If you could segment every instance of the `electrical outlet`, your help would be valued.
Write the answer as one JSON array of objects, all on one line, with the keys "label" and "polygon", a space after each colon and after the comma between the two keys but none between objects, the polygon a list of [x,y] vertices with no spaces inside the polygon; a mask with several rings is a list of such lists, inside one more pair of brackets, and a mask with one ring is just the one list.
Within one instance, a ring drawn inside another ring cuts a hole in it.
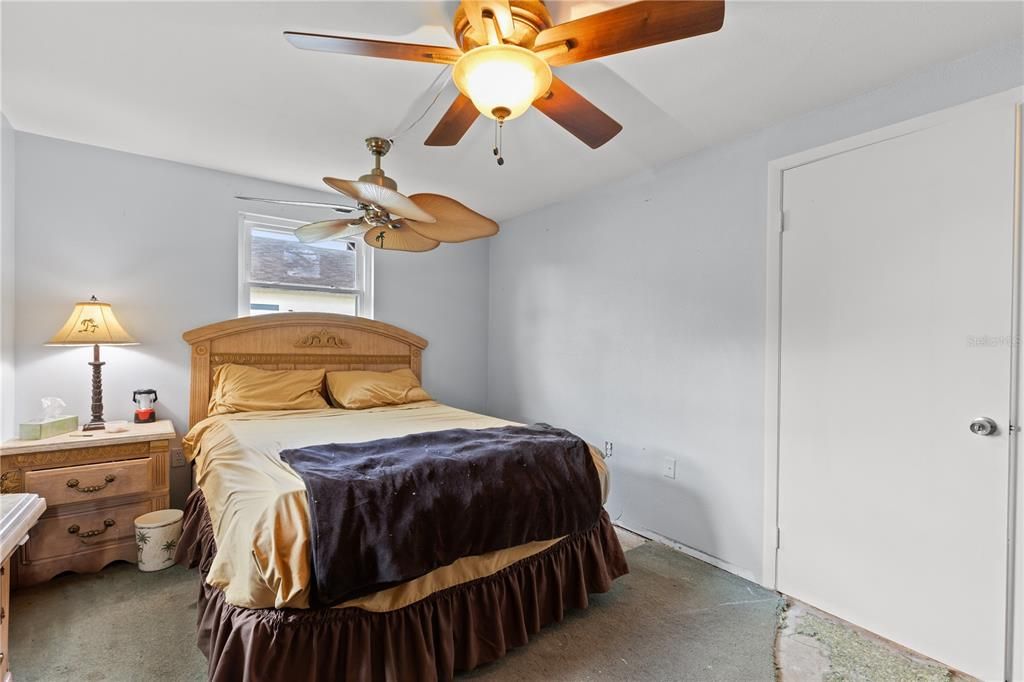
[{"label": "electrical outlet", "polygon": [[175,448],[170,451],[171,457],[171,467],[182,467],[186,465],[186,462],[182,448]]},{"label": "electrical outlet", "polygon": [[609,441],[604,441],[604,455],[605,459],[611,458],[613,454],[613,442]]},{"label": "electrical outlet", "polygon": [[668,457],[665,457],[663,464],[663,476],[670,479],[676,479],[676,459]]}]

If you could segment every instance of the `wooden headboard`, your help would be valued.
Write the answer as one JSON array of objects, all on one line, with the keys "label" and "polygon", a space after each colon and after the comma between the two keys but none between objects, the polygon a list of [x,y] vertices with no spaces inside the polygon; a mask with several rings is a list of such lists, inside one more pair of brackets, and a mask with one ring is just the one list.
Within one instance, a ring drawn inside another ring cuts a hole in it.
[{"label": "wooden headboard", "polygon": [[207,417],[214,368],[222,364],[232,363],[268,369],[324,368],[328,370],[365,370],[387,371],[409,367],[420,379],[422,354],[428,343],[425,339],[392,325],[359,317],[326,313],[275,313],[234,319],[208,325],[185,332],[182,337],[191,347],[191,363],[189,427]]}]

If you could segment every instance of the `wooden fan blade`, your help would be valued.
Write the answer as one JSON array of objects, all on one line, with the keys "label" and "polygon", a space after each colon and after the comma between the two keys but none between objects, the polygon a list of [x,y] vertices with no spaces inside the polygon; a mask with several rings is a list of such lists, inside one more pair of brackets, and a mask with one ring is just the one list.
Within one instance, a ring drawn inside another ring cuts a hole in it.
[{"label": "wooden fan blade", "polygon": [[439,121],[424,143],[428,146],[451,146],[458,143],[479,116],[479,112],[470,99],[460,92],[455,100]]},{"label": "wooden fan blade", "polygon": [[717,31],[722,27],[724,19],[724,0],[656,0],[638,2],[618,7],[546,29],[537,35],[534,50],[540,51],[549,46],[568,43],[570,48],[567,52],[549,57],[548,61],[551,66],[561,66]]},{"label": "wooden fan blade", "polygon": [[534,101],[533,105],[543,113],[593,149],[600,147],[618,134],[622,129],[621,125],[557,77],[553,77],[549,94]]},{"label": "wooden fan blade", "polygon": [[392,189],[368,182],[360,181],[352,181],[328,177],[322,179],[329,186],[339,192],[355,199],[361,204],[368,204],[384,210],[391,214],[404,218],[408,218],[422,222],[431,223],[435,221],[434,217],[421,209],[406,196]]},{"label": "wooden fan blade", "polygon": [[287,31],[283,35],[292,45],[300,49],[348,54],[352,55],[446,64],[454,63],[462,54],[461,50],[451,47],[423,45],[319,34]]},{"label": "wooden fan blade", "polygon": [[422,193],[409,196],[411,200],[436,218],[436,222],[431,224],[421,223],[410,220],[403,221],[407,226],[424,237],[443,242],[455,243],[492,236],[498,233],[499,227],[496,222],[476,212],[454,199],[439,194]]},{"label": "wooden fan blade", "polygon": [[400,221],[398,228],[384,227],[369,229],[363,236],[364,242],[370,246],[378,249],[390,251],[395,250],[413,252],[424,252],[439,247],[439,242],[421,235],[404,224],[405,221]]},{"label": "wooden fan blade", "polygon": [[493,16],[503,37],[512,36],[515,30],[511,9],[508,0],[463,0],[462,4],[471,26],[478,36],[484,36],[488,35],[484,15],[485,11]]},{"label": "wooden fan blade", "polygon": [[360,234],[370,228],[361,218],[349,220],[331,220],[312,223],[301,226],[295,230],[295,235],[298,240],[304,243],[323,241],[329,239],[337,239]]}]

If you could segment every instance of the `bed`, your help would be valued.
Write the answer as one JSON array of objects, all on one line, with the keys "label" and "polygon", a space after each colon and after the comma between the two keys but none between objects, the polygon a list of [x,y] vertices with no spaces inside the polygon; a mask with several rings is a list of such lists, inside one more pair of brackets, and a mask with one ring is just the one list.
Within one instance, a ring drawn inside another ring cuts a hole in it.
[{"label": "bed", "polygon": [[[454,429],[483,430],[508,426],[513,423],[458,409],[430,400],[358,410],[332,408],[208,415],[214,371],[226,363],[267,369],[410,370],[419,378],[427,341],[405,330],[376,321],[324,313],[282,313],[224,321],[184,333],[191,350],[190,431],[185,440],[186,453],[193,460],[198,487],[189,498],[176,557],[181,564],[199,569],[198,645],[208,659],[210,680],[444,680],[499,658],[551,622],[560,621],[569,609],[587,607],[589,594],[608,591],[613,580],[629,571],[607,514],[601,510],[597,524],[566,536],[542,539],[461,558],[418,577],[329,606],[318,606],[311,597],[310,513],[303,481],[281,456],[282,451],[325,443],[360,443]],[[602,500],[607,493],[607,472],[600,454],[590,447],[590,457],[599,478]]]}]

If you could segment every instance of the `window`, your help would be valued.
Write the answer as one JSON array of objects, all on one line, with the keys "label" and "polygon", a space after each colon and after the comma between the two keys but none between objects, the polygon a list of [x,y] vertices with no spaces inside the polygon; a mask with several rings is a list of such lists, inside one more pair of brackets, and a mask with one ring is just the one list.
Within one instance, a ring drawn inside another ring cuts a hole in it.
[{"label": "window", "polygon": [[304,244],[294,236],[294,230],[304,222],[245,213],[240,216],[240,267],[239,316],[280,312],[328,312],[372,317],[372,250],[359,238]]}]

